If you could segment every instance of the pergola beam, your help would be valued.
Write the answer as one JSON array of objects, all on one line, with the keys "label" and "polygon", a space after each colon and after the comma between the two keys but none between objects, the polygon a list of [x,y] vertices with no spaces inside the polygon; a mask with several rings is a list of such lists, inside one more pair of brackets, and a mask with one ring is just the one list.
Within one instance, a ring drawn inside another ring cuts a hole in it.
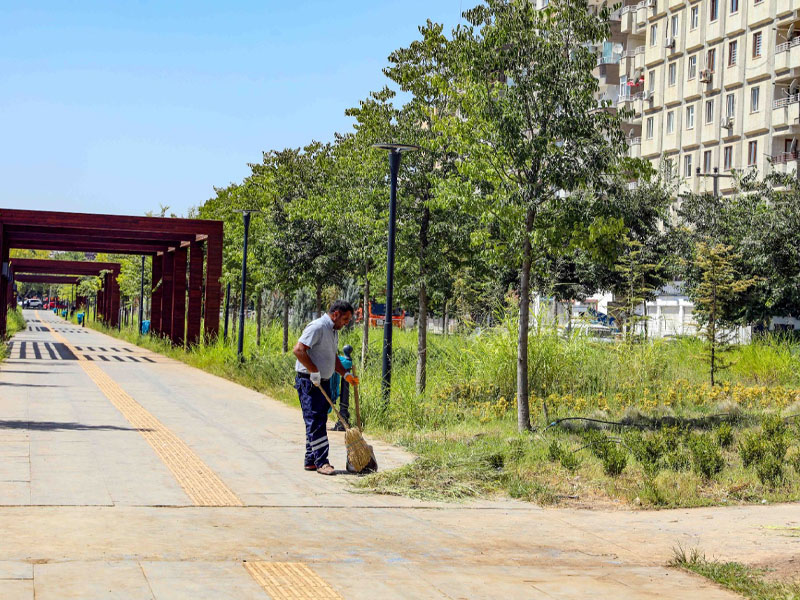
[{"label": "pergola beam", "polygon": [[15,274],[13,281],[17,282],[28,283],[64,284],[77,284],[81,281],[80,277],[60,275],[27,274]]}]

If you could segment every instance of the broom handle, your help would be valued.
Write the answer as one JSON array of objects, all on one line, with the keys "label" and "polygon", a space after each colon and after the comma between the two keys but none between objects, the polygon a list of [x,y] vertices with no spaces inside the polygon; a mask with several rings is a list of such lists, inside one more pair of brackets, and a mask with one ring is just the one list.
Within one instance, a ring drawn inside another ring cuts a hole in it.
[{"label": "broom handle", "polygon": [[342,417],[340,413],[325,391],[323,387],[320,385],[317,386],[337,416],[339,420],[346,429],[350,429],[350,427],[346,420]]},{"label": "broom handle", "polygon": [[[362,425],[361,421],[360,408],[359,397],[358,384],[352,386],[354,391],[354,402],[356,417],[356,427],[360,430],[362,430]],[[355,370],[352,366],[351,371],[355,377]]]}]

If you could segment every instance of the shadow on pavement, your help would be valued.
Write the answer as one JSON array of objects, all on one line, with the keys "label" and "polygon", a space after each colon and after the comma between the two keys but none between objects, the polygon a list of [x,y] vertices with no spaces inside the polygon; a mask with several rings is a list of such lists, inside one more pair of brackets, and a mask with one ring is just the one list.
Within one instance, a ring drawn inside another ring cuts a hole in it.
[{"label": "shadow on pavement", "polygon": [[22,429],[44,431],[71,430],[99,430],[103,431],[107,430],[130,431],[153,431],[150,429],[140,429],[107,425],[90,425],[72,422],[31,421],[15,420],[0,420],[0,429]]}]

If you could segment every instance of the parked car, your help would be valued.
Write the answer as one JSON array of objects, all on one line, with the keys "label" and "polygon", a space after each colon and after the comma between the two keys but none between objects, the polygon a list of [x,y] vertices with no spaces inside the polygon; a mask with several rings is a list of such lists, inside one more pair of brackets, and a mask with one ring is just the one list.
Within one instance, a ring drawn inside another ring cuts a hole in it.
[{"label": "parked car", "polygon": [[37,298],[33,298],[28,301],[28,307],[31,308],[41,308],[42,306],[42,301]]}]

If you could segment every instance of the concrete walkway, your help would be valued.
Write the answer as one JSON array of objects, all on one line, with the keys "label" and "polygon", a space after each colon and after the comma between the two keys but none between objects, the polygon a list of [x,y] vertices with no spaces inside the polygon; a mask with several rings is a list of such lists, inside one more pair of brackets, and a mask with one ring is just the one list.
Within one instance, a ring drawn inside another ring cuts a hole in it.
[{"label": "concrete walkway", "polygon": [[[350,492],[351,476],[324,477],[302,471],[304,436],[300,412],[242,387],[94,331],[73,327],[49,312],[26,311],[28,329],[13,338],[10,357],[0,368],[0,599],[8,599],[317,598],[736,598],[697,577],[664,567],[674,546],[699,547],[709,555],[759,564],[785,563],[800,553],[800,506],[790,505],[651,512],[544,509],[513,501],[447,505]],[[383,469],[401,465],[412,458],[399,449],[376,442],[376,451]],[[342,435],[331,433],[332,463],[345,466]]]}]

